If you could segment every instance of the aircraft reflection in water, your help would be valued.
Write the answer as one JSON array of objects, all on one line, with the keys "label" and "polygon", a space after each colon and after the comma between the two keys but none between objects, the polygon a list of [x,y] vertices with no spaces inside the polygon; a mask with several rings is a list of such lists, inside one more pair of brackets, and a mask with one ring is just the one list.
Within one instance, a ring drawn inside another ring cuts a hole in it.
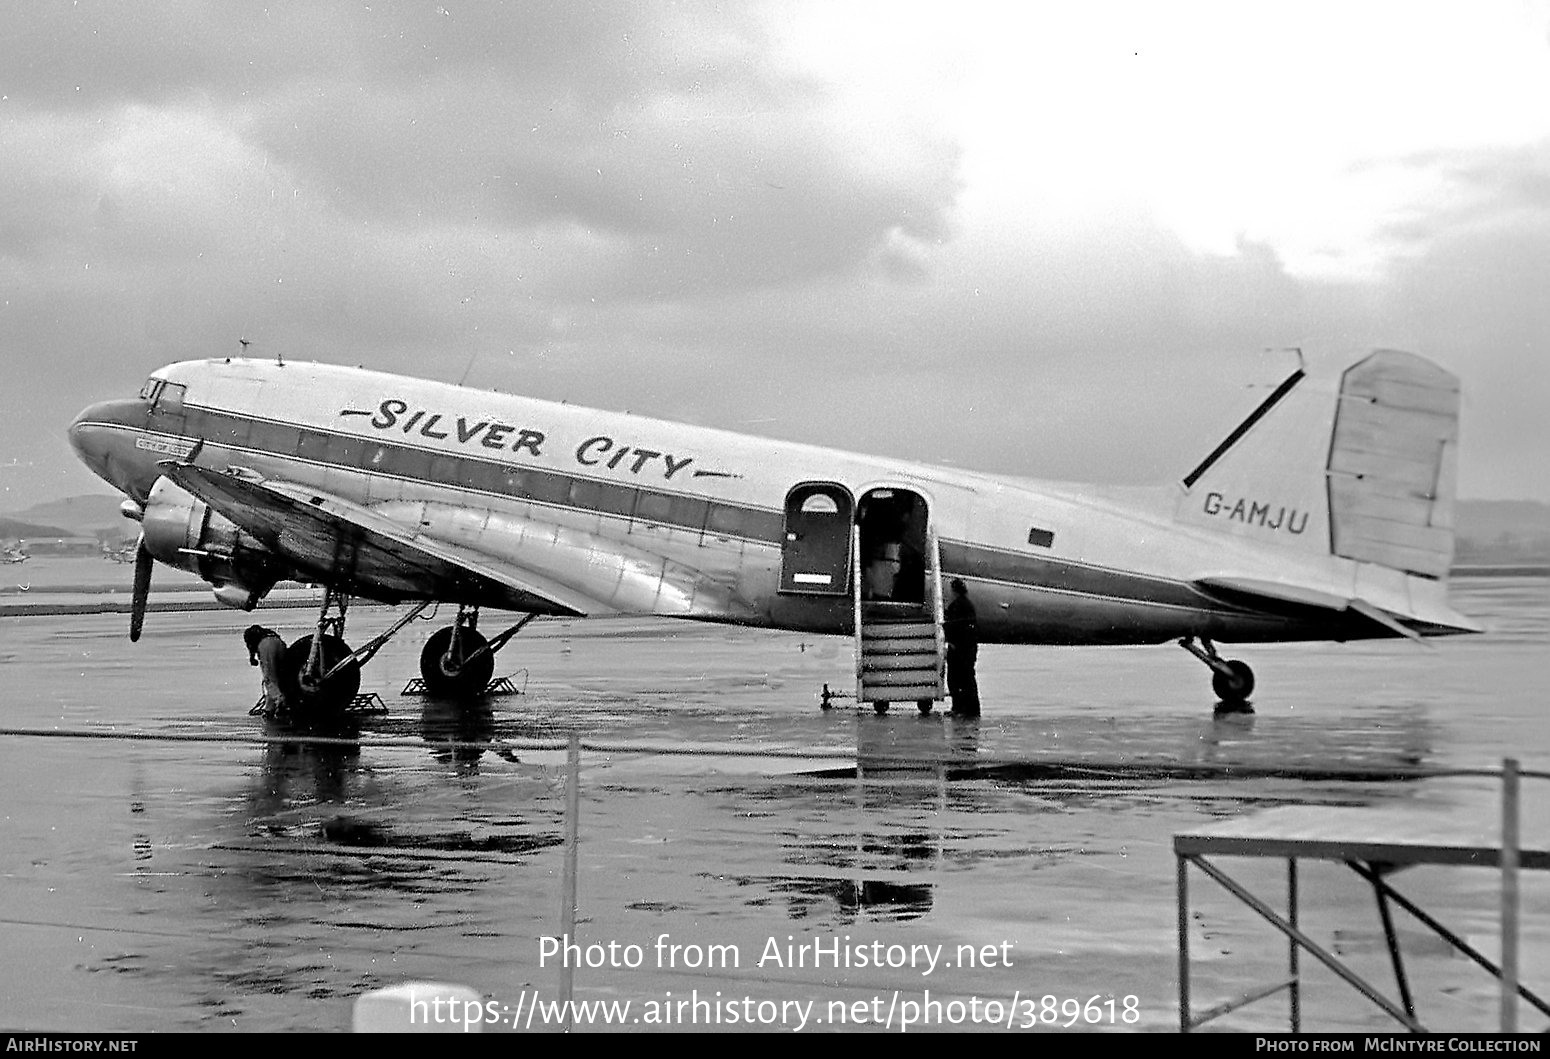
[{"label": "aircraft reflection in water", "polygon": [[349,782],[359,768],[359,745],[322,745],[288,741],[269,743],[265,748],[259,787],[255,790],[251,806],[255,819],[279,818],[295,803],[343,804],[350,795]]},{"label": "aircraft reflection in water", "polygon": [[[1247,702],[1255,680],[1247,664],[1220,656],[1213,643],[1438,636],[1480,628],[1448,605],[1459,391],[1455,377],[1411,354],[1379,350],[1322,385],[1297,370],[1177,485],[1157,490],[1087,488],[960,472],[335,366],[234,359],[175,363],[154,373],[137,398],[91,405],[69,429],[79,457],[126,496],[123,513],[141,522],[130,638],[138,638],[155,560],[199,573],[225,604],[252,609],[282,577],[326,586],[316,632],[290,646],[284,676],[294,700],[319,713],[349,704],[359,686],[361,665],[432,602],[457,603],[457,620],[430,637],[420,663],[430,693],[465,700],[487,687],[496,654],[534,615],[659,615],[856,637],[858,699],[877,705],[915,701],[924,712],[943,697],[943,585],[955,577],[968,583],[982,642],[1041,644],[1149,644],[1176,640],[1211,668],[1214,691],[1228,705]],[[416,605],[388,631],[353,652],[342,639],[352,596]],[[479,630],[481,608],[526,615],[492,637]]]},{"label": "aircraft reflection in water", "polygon": [[[273,780],[270,800],[276,807],[294,796],[293,788],[303,788],[305,800],[323,803],[343,803],[347,798],[345,776],[357,767],[360,746],[352,741],[360,738],[361,726],[356,717],[335,718],[329,725],[314,727],[311,734],[343,742],[309,742],[305,739],[277,741],[266,746],[265,774]],[[517,754],[497,741],[494,712],[487,703],[429,699],[423,702],[417,730],[436,762],[454,765],[460,773],[475,773],[479,762],[487,752],[509,763],[520,763]],[[392,728],[377,728],[378,734],[391,734]],[[281,731],[285,726],[270,722],[270,727]]]},{"label": "aircraft reflection in water", "polygon": [[420,733],[437,761],[456,765],[461,771],[474,772],[488,745],[491,753],[508,762],[515,763],[519,760],[512,750],[495,745],[496,730],[494,712],[486,701],[465,702],[441,699],[426,700],[423,708]]},{"label": "aircraft reflection in water", "polygon": [[[350,718],[314,730],[312,734],[343,740],[339,743],[286,738],[266,745],[258,782],[247,800],[252,829],[280,837],[320,840],[332,846],[429,851],[444,854],[521,855],[559,843],[562,838],[545,823],[540,832],[480,826],[478,838],[471,823],[444,819],[415,823],[402,814],[383,811],[405,800],[404,795],[383,790],[381,777],[361,765],[359,743],[349,742],[360,735],[360,727]],[[487,748],[480,744],[496,744],[493,714],[483,703],[461,704],[428,699],[416,727],[434,761],[465,776],[476,773]],[[514,752],[494,745],[487,750],[509,764],[520,764]],[[549,778],[532,780],[539,788],[548,789]]]},{"label": "aircraft reflection in water", "polygon": [[978,755],[978,724],[906,726],[902,729],[863,722],[858,728],[856,768],[817,772],[823,790],[843,798],[843,812],[801,812],[798,806],[805,792],[784,787],[739,790],[739,802],[769,799],[768,815],[778,819],[801,815],[802,828],[777,830],[781,860],[790,868],[786,874],[728,877],[737,885],[754,891],[756,903],[769,903],[771,896],[782,900],[791,920],[836,916],[840,922],[904,921],[919,918],[933,910],[938,874],[946,860],[949,840],[948,781]]}]

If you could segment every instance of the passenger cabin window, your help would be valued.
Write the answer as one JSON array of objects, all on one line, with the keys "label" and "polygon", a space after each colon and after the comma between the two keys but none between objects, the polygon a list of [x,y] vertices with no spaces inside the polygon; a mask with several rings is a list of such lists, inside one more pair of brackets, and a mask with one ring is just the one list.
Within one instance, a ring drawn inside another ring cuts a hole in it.
[{"label": "passenger cabin window", "polygon": [[358,466],[362,444],[359,439],[342,435],[331,435],[328,440],[323,459],[328,463],[339,466],[354,467]]},{"label": "passenger cabin window", "polygon": [[597,511],[601,505],[603,494],[603,487],[600,483],[578,478],[570,483],[568,500],[569,505],[589,511]]},{"label": "passenger cabin window", "polygon": [[740,509],[730,505],[711,504],[706,529],[713,534],[724,535],[746,535],[750,532],[746,524],[745,513]]},{"label": "passenger cabin window", "polygon": [[639,494],[633,517],[636,521],[665,524],[670,520],[672,509],[672,499],[670,495],[642,490]]},{"label": "passenger cabin window", "polygon": [[321,461],[325,460],[327,454],[328,436],[310,430],[300,432],[297,454],[303,458],[312,460]]}]

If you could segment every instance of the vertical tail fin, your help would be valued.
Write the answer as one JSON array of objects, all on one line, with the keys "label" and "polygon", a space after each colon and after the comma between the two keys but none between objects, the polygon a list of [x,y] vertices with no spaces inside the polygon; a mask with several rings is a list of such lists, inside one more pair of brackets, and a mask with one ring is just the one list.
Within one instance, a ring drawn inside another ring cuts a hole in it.
[{"label": "vertical tail fin", "polygon": [[1298,370],[1288,377],[1182,481],[1184,490],[1174,516],[1178,521],[1251,540],[1316,555],[1330,554],[1329,506],[1325,476],[1336,403],[1328,389]]},{"label": "vertical tail fin", "polygon": [[1432,579],[1444,579],[1453,556],[1453,515],[1459,398],[1459,380],[1432,363],[1408,353],[1380,349],[1344,371],[1337,394],[1311,383],[1300,370],[1289,377],[1185,479],[1176,517],[1179,521],[1316,554],[1330,554]]}]

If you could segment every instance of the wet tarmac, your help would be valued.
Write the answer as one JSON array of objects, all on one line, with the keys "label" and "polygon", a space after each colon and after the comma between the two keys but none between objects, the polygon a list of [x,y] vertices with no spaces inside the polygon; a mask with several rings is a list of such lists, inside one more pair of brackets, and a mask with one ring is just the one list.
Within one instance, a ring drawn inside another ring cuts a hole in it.
[{"label": "wet tarmac", "polygon": [[[1411,804],[1495,815],[1497,788],[1487,778],[1408,778],[1417,768],[1497,767],[1505,755],[1550,770],[1550,580],[1460,579],[1454,599],[1493,631],[1423,649],[1407,643],[1254,647],[1233,652],[1257,669],[1255,714],[1215,716],[1205,669],[1176,647],[1117,649],[984,648],[981,657],[982,721],[818,707],[820,685],[847,686],[852,657],[845,641],[672,622],[534,622],[499,659],[522,693],[462,711],[400,693],[435,622],[416,624],[366,667],[363,683],[388,709],[357,721],[363,747],[258,742],[285,733],[246,713],[258,690],[239,632],[253,617],[228,611],[152,614],[140,644],[128,644],[123,615],[0,617],[0,725],[72,736],[0,735],[0,1024],[36,1030],[345,1030],[360,992],[412,979],[468,984],[519,1027],[557,1029],[531,1001],[558,998],[562,971],[544,939],[560,933],[565,755],[550,742],[577,732],[596,747],[582,756],[578,921],[577,1000],[631,1002],[621,1027],[832,1029],[932,1013],[965,1029],[1066,1020],[1075,999],[1106,1029],[1172,1030],[1178,1025],[1173,834],[1280,804]],[[1205,1007],[1282,976],[1285,945],[1232,899],[1200,878],[1192,886],[1195,1004]],[[1369,890],[1346,868],[1312,862],[1303,868],[1303,927],[1385,986],[1393,980]],[[1494,1029],[1496,983],[1401,918],[1417,1006],[1424,1021],[1445,1029]],[[1496,948],[1498,875],[1488,869],[1422,868],[1402,873],[1399,887],[1489,953]],[[1304,1027],[1390,1030],[1385,1014],[1305,959]],[[1550,991],[1550,888],[1525,876],[1522,967],[1527,983]],[[1270,999],[1221,1020],[1220,1029],[1285,1029],[1285,1000]],[[353,611],[349,639],[357,643],[392,623],[393,610]],[[308,631],[308,610],[263,611],[258,618],[291,637]],[[1283,864],[1239,865],[1278,904]],[[1550,802],[1550,781],[1524,780],[1531,802]],[[1550,817],[1526,811],[1525,842]]]}]

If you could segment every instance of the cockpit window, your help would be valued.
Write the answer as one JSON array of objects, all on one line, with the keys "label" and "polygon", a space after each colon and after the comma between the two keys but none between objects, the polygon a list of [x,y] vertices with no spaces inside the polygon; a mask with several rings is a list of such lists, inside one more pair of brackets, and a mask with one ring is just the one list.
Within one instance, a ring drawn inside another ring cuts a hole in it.
[{"label": "cockpit window", "polygon": [[139,397],[144,400],[150,401],[154,399],[163,384],[163,380],[153,377],[147,379],[139,393]]},{"label": "cockpit window", "polygon": [[183,402],[186,388],[183,384],[166,383],[161,388],[155,402],[157,410],[174,414],[181,413],[183,409]]}]

